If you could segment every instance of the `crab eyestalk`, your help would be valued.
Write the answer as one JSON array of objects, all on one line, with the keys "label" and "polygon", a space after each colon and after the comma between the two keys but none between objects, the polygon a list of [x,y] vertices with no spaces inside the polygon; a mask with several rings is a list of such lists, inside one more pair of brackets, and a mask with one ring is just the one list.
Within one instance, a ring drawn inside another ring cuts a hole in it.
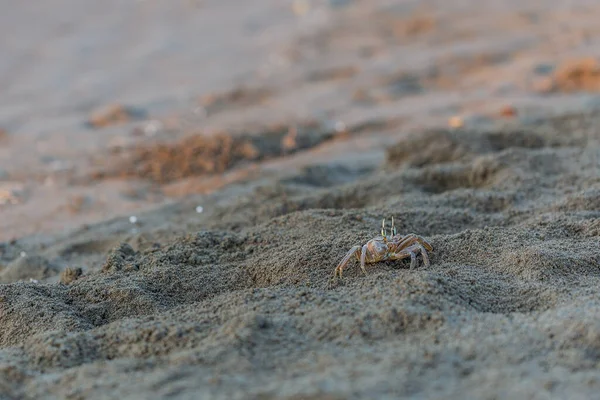
[{"label": "crab eyestalk", "polygon": [[397,232],[395,227],[394,224],[394,218],[392,215],[392,223],[391,228],[393,237],[394,236],[396,236]]},{"label": "crab eyestalk", "polygon": [[382,227],[381,234],[385,239],[386,235],[385,222],[385,217],[382,221]]}]

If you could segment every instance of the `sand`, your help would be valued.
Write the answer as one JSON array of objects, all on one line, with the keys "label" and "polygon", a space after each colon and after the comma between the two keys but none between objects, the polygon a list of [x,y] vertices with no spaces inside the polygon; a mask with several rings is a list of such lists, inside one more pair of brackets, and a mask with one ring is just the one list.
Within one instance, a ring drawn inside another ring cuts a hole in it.
[{"label": "sand", "polygon": [[[354,399],[367,398],[594,399],[600,388],[600,119],[598,109],[597,4],[578,0],[567,9],[559,1],[527,6],[514,2],[405,2],[401,1],[257,2],[255,10],[240,8],[239,2],[174,2],[169,7],[149,0],[132,4],[112,0],[92,13],[67,1],[52,0],[44,21],[16,44],[4,45],[15,57],[0,66],[11,81],[3,95],[0,143],[0,393],[0,398]],[[350,248],[378,235],[382,219],[394,216],[399,232],[420,234],[432,244],[431,265],[410,269],[410,260],[369,264],[365,276],[353,261],[340,279],[333,279],[333,269]],[[51,96],[61,62],[73,69],[57,99]],[[22,5],[0,27],[8,32],[34,11]],[[46,70],[20,70],[18,54],[30,54]],[[219,33],[219,46],[197,46],[199,34]],[[93,70],[74,61],[86,42]],[[32,44],[39,35],[47,36],[46,52],[36,53]],[[120,69],[112,66],[120,56],[130,63]],[[102,43],[121,37],[117,50]],[[97,81],[83,74],[98,69]]]}]

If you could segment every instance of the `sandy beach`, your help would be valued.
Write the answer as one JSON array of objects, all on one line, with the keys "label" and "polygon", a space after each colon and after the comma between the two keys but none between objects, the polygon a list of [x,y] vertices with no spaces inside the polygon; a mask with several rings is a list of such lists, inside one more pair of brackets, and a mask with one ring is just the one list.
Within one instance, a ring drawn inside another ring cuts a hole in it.
[{"label": "sandy beach", "polygon": [[[587,399],[596,397],[600,387],[600,30],[599,5],[592,1],[552,1],[266,0],[108,1],[49,0],[41,4],[7,4],[0,18],[0,305],[0,399],[399,399]],[[382,219],[393,217],[400,234],[419,234],[433,246],[428,266],[420,255],[414,269],[409,259],[368,264],[365,276],[354,259],[337,280],[333,270],[352,246],[362,245],[380,233]]]}]

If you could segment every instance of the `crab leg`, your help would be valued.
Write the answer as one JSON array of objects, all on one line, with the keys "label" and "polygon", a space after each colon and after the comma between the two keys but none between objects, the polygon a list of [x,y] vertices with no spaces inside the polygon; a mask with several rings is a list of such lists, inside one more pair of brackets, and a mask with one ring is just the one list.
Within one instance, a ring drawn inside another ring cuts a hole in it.
[{"label": "crab leg", "polygon": [[368,246],[366,245],[365,244],[362,248],[360,260],[360,267],[365,275],[367,275],[366,268],[365,270],[366,257]]},{"label": "crab leg", "polygon": [[410,246],[390,255],[389,260],[398,260],[410,257],[411,261],[410,269],[415,269],[417,262],[416,255],[420,252],[423,258],[423,262],[426,267],[430,266],[430,261],[426,249],[421,244],[417,242]]},{"label": "crab leg", "polygon": [[[340,279],[342,276],[342,271],[348,263],[352,257],[353,256],[358,252],[360,252],[361,247],[359,246],[353,246],[346,254],[335,269],[334,272],[334,277],[336,277],[339,273]],[[363,255],[361,253],[361,259]]]},{"label": "crab leg", "polygon": [[[424,265],[427,267],[431,266],[430,265],[429,257],[427,252],[425,248],[420,244],[419,243],[420,252],[422,256]],[[433,248],[429,249],[432,250],[432,249]]]},{"label": "crab leg", "polygon": [[426,241],[421,237],[417,235],[413,234],[408,234],[400,240],[400,242],[396,245],[396,249],[399,250],[403,249],[414,244],[414,243],[418,243],[427,250],[432,251],[433,247]]},{"label": "crab leg", "polygon": [[410,257],[412,258],[411,253],[411,252],[406,250],[402,250],[395,253],[391,253],[388,258],[388,260],[392,260],[391,261],[404,259]]},{"label": "crab leg", "polygon": [[397,260],[404,259],[410,257],[411,259],[410,270],[414,269],[416,266],[417,261],[416,257],[416,253],[414,249],[408,248],[409,249],[404,249],[396,253],[394,253],[389,256],[389,260]]},{"label": "crab leg", "polygon": [[410,251],[409,253],[411,258],[411,262],[410,267],[411,270],[415,269],[417,265],[417,261],[416,254],[414,251]]}]

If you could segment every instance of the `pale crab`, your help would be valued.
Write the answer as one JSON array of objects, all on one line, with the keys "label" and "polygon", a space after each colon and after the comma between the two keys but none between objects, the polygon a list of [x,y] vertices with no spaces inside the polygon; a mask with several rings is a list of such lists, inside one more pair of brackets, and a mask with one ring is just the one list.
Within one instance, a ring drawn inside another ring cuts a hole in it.
[{"label": "pale crab", "polygon": [[429,266],[430,263],[427,251],[433,251],[432,245],[416,234],[399,235],[396,230],[392,216],[391,232],[388,236],[385,224],[385,218],[382,222],[382,226],[381,235],[370,240],[363,246],[353,246],[347,253],[335,269],[334,272],[334,278],[338,276],[342,278],[342,272],[353,256],[360,262],[360,267],[366,276],[365,264],[370,264],[388,260],[398,260],[410,257],[411,259],[410,270],[417,266],[417,254],[421,254],[425,266]]}]

